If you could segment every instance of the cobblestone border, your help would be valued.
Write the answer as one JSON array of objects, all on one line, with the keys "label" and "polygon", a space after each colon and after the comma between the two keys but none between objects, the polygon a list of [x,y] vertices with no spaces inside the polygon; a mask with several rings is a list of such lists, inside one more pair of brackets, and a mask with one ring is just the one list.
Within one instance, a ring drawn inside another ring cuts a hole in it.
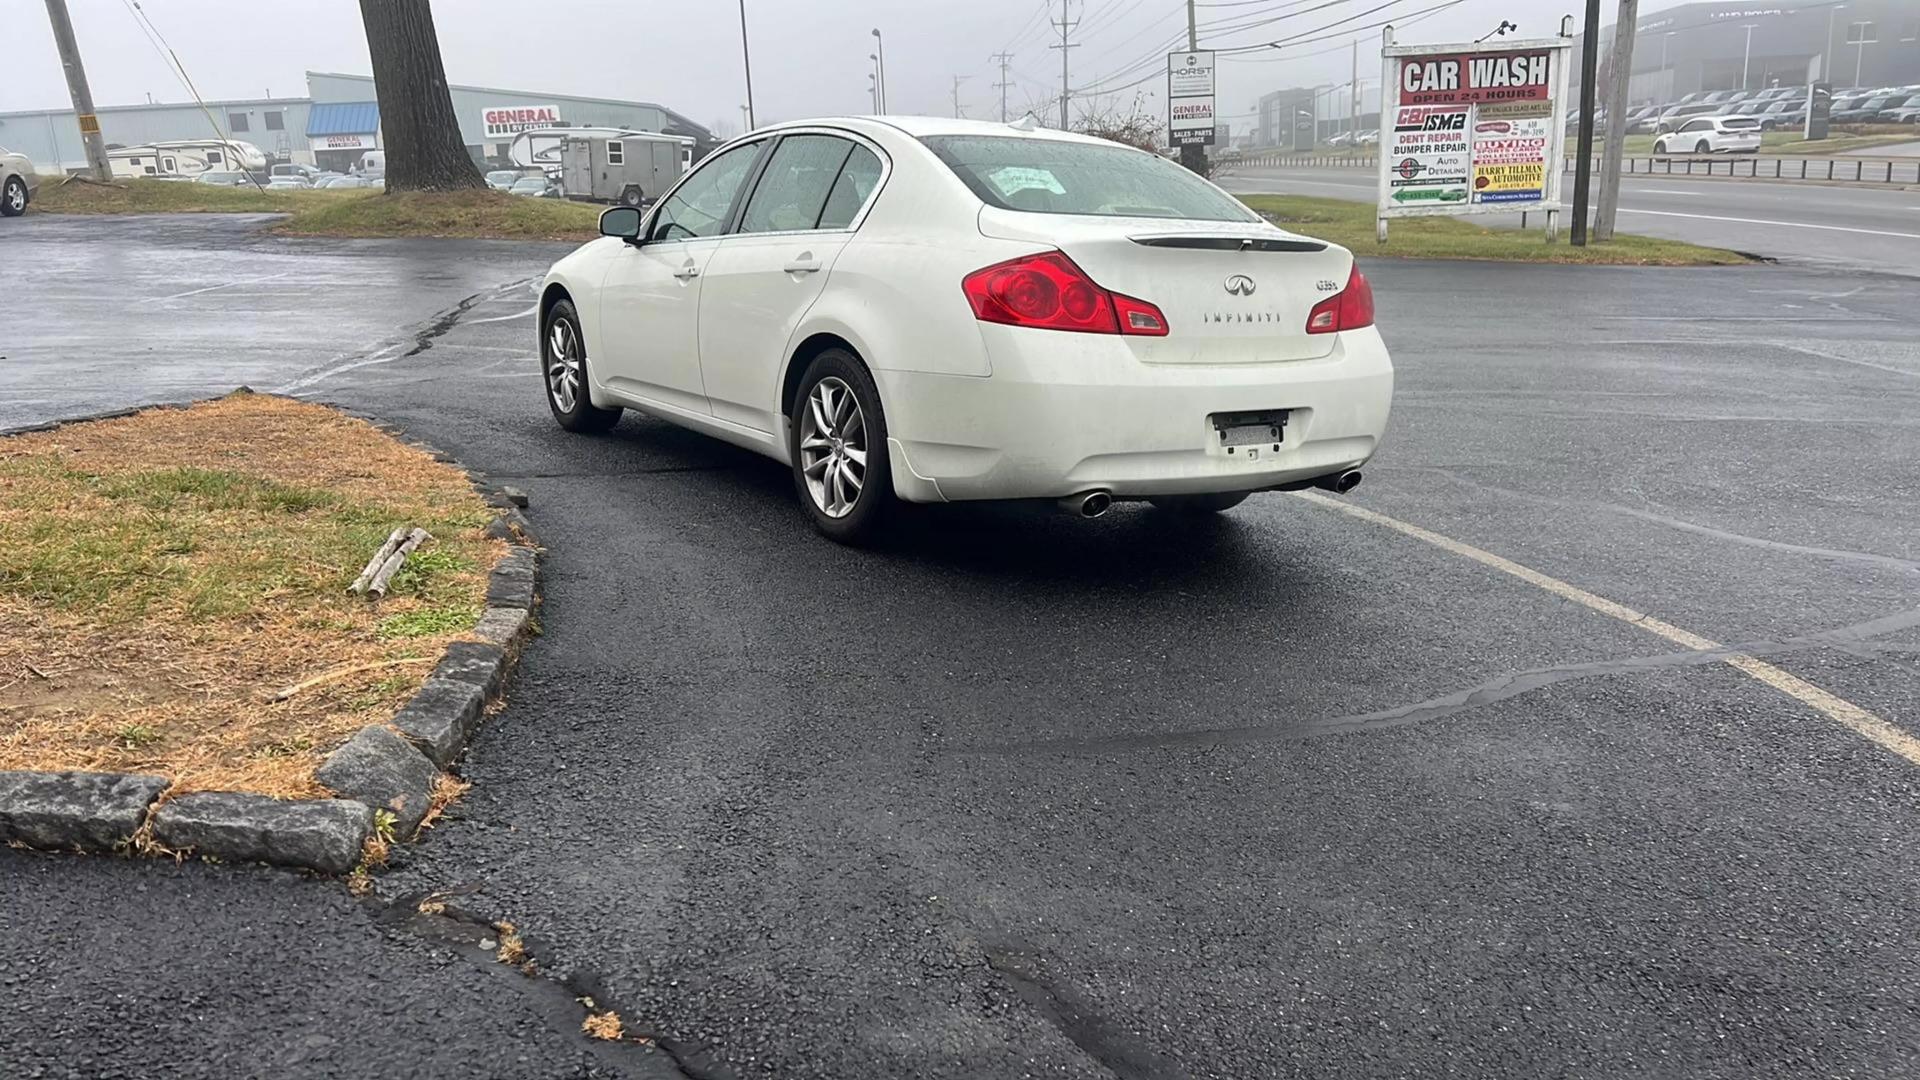
[{"label": "cobblestone border", "polygon": [[[440,777],[462,754],[489,701],[498,697],[531,629],[539,594],[538,549],[523,513],[526,497],[512,488],[496,488],[449,456],[374,418],[347,412],[461,470],[498,511],[486,534],[514,545],[490,573],[485,608],[473,634],[480,640],[452,642],[423,686],[389,723],[370,724],[329,755],[316,771],[315,778],[339,798],[289,801],[241,792],[197,792],[161,801],[171,782],[155,775],[78,772],[0,771],[0,842],[44,849],[95,852],[129,851],[144,829],[163,848],[230,861],[262,862],[343,875],[359,865],[367,841],[377,833],[406,841],[416,836]],[[131,415],[145,410],[137,407],[3,431],[0,437]]]}]

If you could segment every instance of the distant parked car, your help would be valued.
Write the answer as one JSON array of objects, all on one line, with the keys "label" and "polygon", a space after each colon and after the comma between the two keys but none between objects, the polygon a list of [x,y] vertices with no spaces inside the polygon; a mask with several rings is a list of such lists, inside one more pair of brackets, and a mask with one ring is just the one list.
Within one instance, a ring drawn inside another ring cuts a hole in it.
[{"label": "distant parked car", "polygon": [[1326,141],[1326,145],[1330,147],[1343,147],[1349,144],[1352,138],[1352,133],[1348,132],[1341,132],[1332,136]]},{"label": "distant parked car", "polygon": [[242,186],[251,184],[252,180],[246,172],[209,170],[198,174],[194,179],[197,183],[215,186]]},{"label": "distant parked car", "polygon": [[313,185],[303,177],[286,175],[272,176],[266,186],[270,190],[310,190]]},{"label": "distant parked car", "polygon": [[1920,105],[1911,105],[1894,109],[1882,114],[1882,122],[1905,124],[1920,124]]},{"label": "distant parked car", "polygon": [[363,177],[355,176],[339,176],[326,181],[325,190],[366,189],[372,187],[372,182]]},{"label": "distant parked car", "polygon": [[1655,141],[1655,154],[1724,152],[1733,153],[1757,153],[1762,143],[1761,122],[1751,117],[1707,116],[1688,119],[1677,131],[1662,136]]},{"label": "distant parked car", "polygon": [[1867,99],[1848,111],[1847,115],[1835,118],[1843,122],[1864,123],[1881,121],[1883,114],[1916,102],[1920,95],[1904,92],[1880,94]]},{"label": "distant parked car", "polygon": [[24,213],[38,187],[38,179],[33,164],[23,155],[11,153],[0,147],[0,216],[17,217]]},{"label": "distant parked car", "polygon": [[489,187],[498,191],[508,191],[514,183],[522,177],[522,173],[516,169],[488,171],[485,175],[485,179]]},{"label": "distant parked car", "polygon": [[1762,110],[1751,115],[1760,122],[1763,131],[1801,129],[1805,124],[1807,108],[1804,98],[1786,98],[1767,103]]},{"label": "distant parked car", "polygon": [[510,186],[507,193],[518,196],[541,198],[554,198],[559,196],[554,185],[544,177],[521,177]]},{"label": "distant parked car", "polygon": [[1662,113],[1655,127],[1655,133],[1663,133],[1675,131],[1687,121],[1695,117],[1715,115],[1719,112],[1716,106],[1706,104],[1695,103],[1691,104],[1680,104],[1670,107]]},{"label": "distant parked car", "polygon": [[1379,144],[1379,131],[1376,129],[1369,129],[1360,132],[1357,138],[1357,145],[1372,146]]}]

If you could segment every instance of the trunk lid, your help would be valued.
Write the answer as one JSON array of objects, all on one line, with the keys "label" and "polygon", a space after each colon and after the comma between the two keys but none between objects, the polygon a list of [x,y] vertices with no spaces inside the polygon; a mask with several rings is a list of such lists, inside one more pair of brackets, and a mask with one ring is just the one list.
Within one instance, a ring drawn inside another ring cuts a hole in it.
[{"label": "trunk lid", "polygon": [[1041,214],[985,207],[978,222],[984,236],[1058,247],[1101,287],[1155,304],[1166,317],[1170,333],[1164,337],[1128,337],[1145,363],[1228,364],[1307,360],[1327,356],[1337,335],[1305,333],[1312,306],[1344,288],[1353,260],[1347,250],[1263,223]]}]

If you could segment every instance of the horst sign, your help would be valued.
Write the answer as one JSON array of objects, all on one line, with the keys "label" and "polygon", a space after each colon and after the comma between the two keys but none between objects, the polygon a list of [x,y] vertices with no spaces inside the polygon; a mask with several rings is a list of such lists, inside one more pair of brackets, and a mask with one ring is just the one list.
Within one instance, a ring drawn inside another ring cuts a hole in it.
[{"label": "horst sign", "polygon": [[509,139],[524,131],[564,126],[558,105],[486,107],[483,111],[483,136],[488,139]]}]

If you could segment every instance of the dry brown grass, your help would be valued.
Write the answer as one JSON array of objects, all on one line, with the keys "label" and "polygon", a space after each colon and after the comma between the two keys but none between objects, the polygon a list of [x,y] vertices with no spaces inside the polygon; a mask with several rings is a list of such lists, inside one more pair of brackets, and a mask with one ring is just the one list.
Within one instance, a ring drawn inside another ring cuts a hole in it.
[{"label": "dry brown grass", "polygon": [[[361,422],[316,405],[260,395],[240,395],[183,410],[163,410],[0,440],[0,768],[152,771],[175,779],[175,793],[201,789],[246,790],[288,798],[321,794],[311,775],[321,759],[362,725],[389,718],[429,674],[431,663],[393,665],[391,661],[436,658],[446,643],[470,631],[483,603],[487,573],[505,549],[482,534],[491,513],[460,471]],[[390,530],[402,523],[422,525],[435,536],[407,566],[387,599],[374,604],[344,590]],[[314,676],[359,665],[388,665],[339,674],[277,702],[274,693]]]},{"label": "dry brown grass", "polygon": [[613,1041],[619,1040],[623,1034],[623,1023],[618,1014],[610,1011],[590,1013],[583,1022],[582,1029],[589,1037],[602,1040]]}]

